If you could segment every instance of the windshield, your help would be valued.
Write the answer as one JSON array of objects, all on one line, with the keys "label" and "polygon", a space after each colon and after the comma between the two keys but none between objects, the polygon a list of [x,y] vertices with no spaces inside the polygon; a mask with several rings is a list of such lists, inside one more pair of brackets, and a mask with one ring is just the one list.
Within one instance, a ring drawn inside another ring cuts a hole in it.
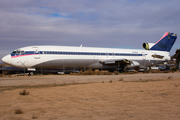
[{"label": "windshield", "polygon": [[14,53],[16,53],[16,51],[11,52]]},{"label": "windshield", "polygon": [[13,54],[20,54],[24,53],[24,50],[16,50],[11,53]]}]

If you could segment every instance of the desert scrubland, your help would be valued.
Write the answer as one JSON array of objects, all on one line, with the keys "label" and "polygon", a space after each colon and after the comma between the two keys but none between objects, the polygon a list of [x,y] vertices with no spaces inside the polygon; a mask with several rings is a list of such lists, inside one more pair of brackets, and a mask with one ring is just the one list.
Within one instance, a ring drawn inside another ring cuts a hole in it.
[{"label": "desert scrubland", "polygon": [[[180,72],[174,73],[157,73],[137,74],[115,75],[57,75],[37,76],[5,77],[0,77],[0,120],[27,120],[31,119],[44,120],[85,120],[83,119],[92,120],[119,120],[123,119],[142,120],[147,119],[179,120],[180,118]],[[19,94],[24,91],[30,94],[24,95]]]}]

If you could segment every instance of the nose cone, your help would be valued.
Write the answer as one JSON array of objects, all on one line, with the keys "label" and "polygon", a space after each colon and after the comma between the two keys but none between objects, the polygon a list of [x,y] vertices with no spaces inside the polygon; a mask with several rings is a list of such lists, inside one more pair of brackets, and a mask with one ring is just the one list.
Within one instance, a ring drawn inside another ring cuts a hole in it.
[{"label": "nose cone", "polygon": [[11,55],[9,54],[10,55],[6,55],[6,56],[2,58],[2,61],[7,64],[11,65]]}]

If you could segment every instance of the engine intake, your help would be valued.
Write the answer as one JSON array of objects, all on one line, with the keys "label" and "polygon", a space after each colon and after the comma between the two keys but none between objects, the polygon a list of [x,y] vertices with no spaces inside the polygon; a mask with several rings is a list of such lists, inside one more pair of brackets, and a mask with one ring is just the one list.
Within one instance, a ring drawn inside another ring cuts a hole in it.
[{"label": "engine intake", "polygon": [[150,47],[152,47],[156,44],[154,43],[143,43],[142,45],[145,50],[148,50],[152,48]]}]

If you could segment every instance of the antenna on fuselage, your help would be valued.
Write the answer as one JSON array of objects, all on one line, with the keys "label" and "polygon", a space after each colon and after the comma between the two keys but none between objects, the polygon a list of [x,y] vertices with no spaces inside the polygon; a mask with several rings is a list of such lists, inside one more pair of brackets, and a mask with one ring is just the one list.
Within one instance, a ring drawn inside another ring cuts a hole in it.
[{"label": "antenna on fuselage", "polygon": [[82,44],[79,46],[82,47]]}]

